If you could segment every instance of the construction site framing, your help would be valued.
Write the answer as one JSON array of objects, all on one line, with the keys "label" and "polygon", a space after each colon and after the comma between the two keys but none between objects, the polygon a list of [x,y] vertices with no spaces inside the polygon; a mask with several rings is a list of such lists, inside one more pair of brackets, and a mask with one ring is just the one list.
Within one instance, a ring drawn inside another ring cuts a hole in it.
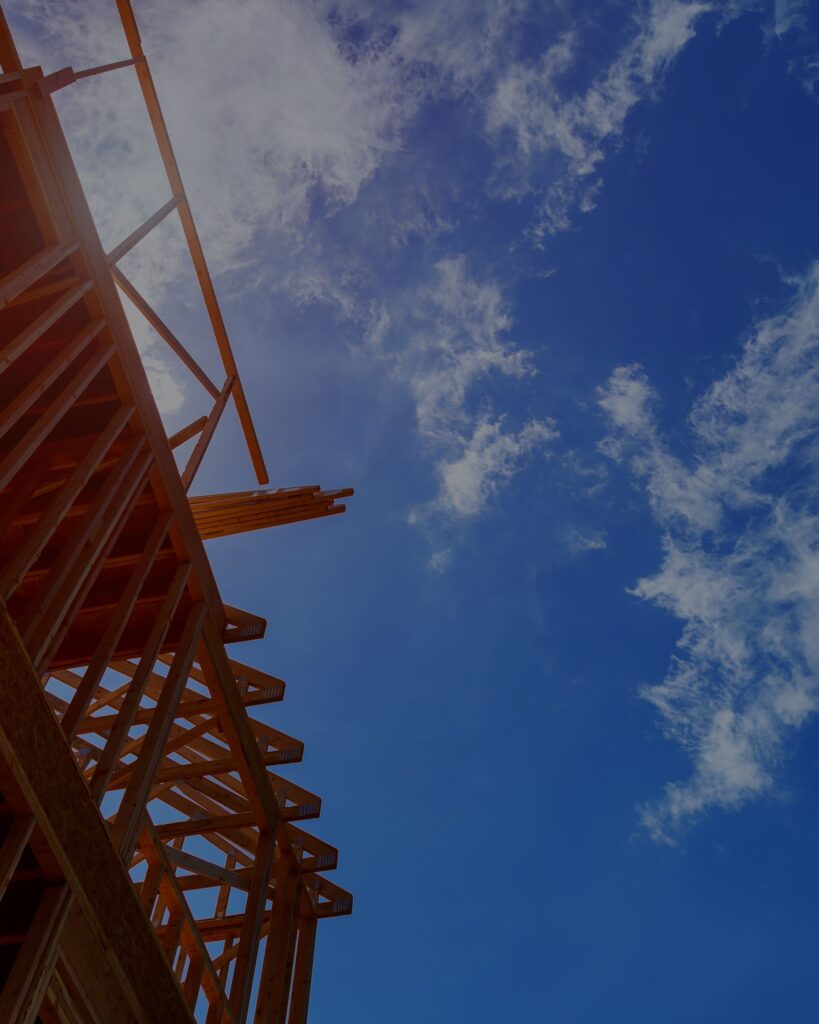
[{"label": "construction site framing", "polygon": [[[322,491],[318,486],[187,497],[227,403],[234,402],[258,484],[269,482],[264,460],[129,0],[116,0],[128,56],[90,69],[25,67],[0,7],[0,759],[0,1020],[5,1024],[155,1024],[199,1021],[208,1024],[305,1024],[318,920],[351,913],[352,896],[324,876],[337,864],[337,850],[296,824],[320,815],[321,799],[276,772],[276,767],[301,760],[303,744],[257,718],[253,710],[283,699],[285,683],[232,657],[230,645],[263,636],[264,619],[223,603],[202,540],[340,513],[350,490]],[[168,179],[171,198],[111,251],[104,251],[51,97],[56,91],[102,73],[136,74]],[[118,267],[123,256],[167,216],[179,216],[224,371],[224,382],[215,382]],[[119,294],[125,295],[210,395],[210,410],[169,438],[165,432]],[[176,459],[185,444],[192,450],[182,465]]]}]

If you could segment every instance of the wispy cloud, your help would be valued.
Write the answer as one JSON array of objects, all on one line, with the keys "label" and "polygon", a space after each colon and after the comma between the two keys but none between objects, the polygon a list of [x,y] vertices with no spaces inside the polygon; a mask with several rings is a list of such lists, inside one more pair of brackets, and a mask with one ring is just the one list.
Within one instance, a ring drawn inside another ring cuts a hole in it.
[{"label": "wispy cloud", "polygon": [[599,399],[614,428],[604,447],[611,456],[625,460],[646,491],[656,520],[663,533],[664,556],[657,574],[639,580],[632,593],[667,610],[683,622],[682,636],[663,683],[644,688],[642,695],[658,709],[666,735],[681,744],[692,760],[690,778],[668,784],[663,797],[641,810],[645,825],[655,837],[672,840],[682,826],[714,807],[732,808],[773,789],[790,734],[819,708],[819,643],[815,626],[819,612],[819,417],[819,263],[795,284],[795,298],[784,313],[758,323],[734,367],[695,403],[689,416],[690,452],[684,457],[672,453],[657,420],[658,398],[638,366],[618,367]]},{"label": "wispy cloud", "polygon": [[807,27],[809,20],[809,5],[808,0],[773,0],[772,21],[772,30],[775,35],[780,37],[795,29],[799,30]]},{"label": "wispy cloud", "polygon": [[493,280],[472,278],[464,256],[444,258],[435,265],[433,278],[376,310],[369,333],[370,344],[389,364],[392,374],[408,388],[414,402],[419,435],[435,460],[440,485],[436,498],[413,513],[413,521],[426,524],[430,519],[463,520],[479,514],[488,499],[519,469],[525,457],[548,446],[559,435],[551,419],[529,419],[516,429],[507,425],[508,416],[493,408],[485,387],[494,376],[522,379],[535,373],[530,353],[510,340],[511,318],[500,286]]},{"label": "wispy cloud", "polygon": [[[174,5],[144,0],[138,10],[142,34],[212,269],[221,276],[220,289],[280,290],[297,301],[322,301],[341,318],[365,320],[374,293],[386,290],[377,259],[367,257],[368,238],[387,237],[399,248],[411,238],[436,236],[452,228],[422,179],[399,201],[364,206],[355,235],[362,239],[361,252],[340,251],[329,224],[336,212],[355,206],[377,174],[402,165],[406,132],[425,103],[458,97],[475,138],[488,137],[495,149],[492,173],[510,195],[528,192],[541,198],[535,233],[569,226],[573,210],[592,208],[606,142],[621,134],[628,111],[657,84],[669,62],[686,43],[705,4],[654,0],[632,39],[582,94],[565,93],[563,75],[574,64],[581,43],[563,6],[548,0],[473,0],[405,5],[355,1],[238,0],[230,6],[216,0]],[[169,194],[132,72],[125,71],[82,82],[56,97],[105,244],[114,245],[162,204]],[[12,12],[27,58],[51,68],[66,62],[81,67],[124,56],[122,33],[111,0],[19,0]],[[127,258],[126,271],[159,308],[170,297],[194,305],[195,292],[181,233],[169,223],[157,237],[145,241]],[[177,411],[186,397],[174,363],[139,316],[131,319],[163,410]],[[519,63],[523,34],[534,13],[568,29],[535,62]],[[440,407],[427,378],[425,403]],[[487,441],[476,433],[475,452]]]},{"label": "wispy cloud", "polygon": [[575,214],[593,209],[601,181],[599,170],[608,147],[621,136],[632,107],[653,94],[671,63],[694,35],[697,19],[712,8],[710,3],[654,0],[643,19],[635,21],[635,35],[583,91],[572,91],[567,84],[568,72],[576,67],[580,42],[574,32],[567,32],[534,62],[512,64],[498,79],[487,110],[487,126],[491,136],[508,155],[498,170],[500,190],[509,197],[540,194],[539,216],[533,232],[538,236],[569,229]]},{"label": "wispy cloud", "polygon": [[566,538],[567,545],[570,551],[575,554],[583,554],[589,552],[603,550],[607,548],[607,538],[604,531],[577,528],[573,528],[568,531]]},{"label": "wispy cloud", "polygon": [[[241,288],[255,281],[266,287],[292,265],[309,241],[307,226],[317,207],[326,212],[352,203],[386,155],[396,149],[403,125],[417,108],[417,97],[403,90],[392,66],[374,54],[351,61],[340,46],[322,4],[243,0],[230,4],[205,0],[195,4],[141,3],[138,11],[141,31],[211,267],[229,285],[231,272],[242,271]],[[82,82],[56,97],[104,245],[113,246],[164,203],[169,192],[132,71],[123,71]],[[122,57],[126,48],[114,7],[108,0],[86,0],[68,5],[50,0],[21,0],[12,12],[26,59],[51,69],[67,62],[78,68]],[[168,223],[160,237],[147,239],[128,257],[127,272],[157,306],[169,295],[194,297],[193,281],[181,235]],[[132,320],[151,368],[159,369],[159,397],[167,411],[179,406],[181,392],[172,384],[172,367],[145,324]],[[265,268],[259,253],[274,263],[287,252],[287,262]],[[317,282],[330,278],[312,270]]]},{"label": "wispy cloud", "polygon": [[475,516],[483,510],[488,499],[516,473],[525,457],[538,450],[543,450],[560,435],[550,420],[530,420],[519,431],[503,431],[504,416],[492,418],[485,414],[478,419],[471,436],[453,439],[461,451],[454,458],[438,461],[437,468],[440,479],[439,497],[426,509],[415,513],[417,518],[430,511],[449,513],[462,518]]}]

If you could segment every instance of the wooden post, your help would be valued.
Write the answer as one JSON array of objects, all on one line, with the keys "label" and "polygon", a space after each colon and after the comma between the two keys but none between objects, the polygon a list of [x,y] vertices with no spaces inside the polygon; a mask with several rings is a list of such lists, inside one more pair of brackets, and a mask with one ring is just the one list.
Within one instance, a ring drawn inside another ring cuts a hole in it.
[{"label": "wooden post", "polygon": [[[224,883],[219,889],[214,913],[215,917],[224,917],[227,911],[231,887],[229,883]],[[231,962],[227,961],[224,966],[219,969],[219,978],[223,986],[226,987]],[[232,870],[236,863],[236,859],[233,853],[226,853],[225,866],[226,870]],[[227,952],[233,944],[233,939],[226,938],[223,945],[223,953]]]},{"label": "wooden post", "polygon": [[253,976],[259,945],[261,928],[269,886],[271,869],[275,847],[275,836],[265,829],[259,836],[253,873],[253,880],[247,899],[235,968],[229,996],[230,1005],[239,1020],[245,1020],[250,1001]]},{"label": "wooden post", "polygon": [[307,1019],[317,928],[317,920],[311,908],[304,907],[304,903],[310,901],[305,898],[298,926],[298,939],[289,1012],[286,1024],[306,1024]]},{"label": "wooden post", "polygon": [[298,932],[299,899],[297,895],[293,918],[291,922],[290,932],[288,937],[286,957],[284,963],[283,982],[278,1004],[272,1017],[272,1024],[285,1024],[291,995],[296,947]]},{"label": "wooden post", "polygon": [[273,1024],[277,1019],[283,993],[288,982],[287,963],[290,946],[291,932],[294,928],[294,918],[298,905],[299,872],[292,869],[284,856],[280,854],[276,866],[276,879],[275,896],[262,967],[254,1024]]}]

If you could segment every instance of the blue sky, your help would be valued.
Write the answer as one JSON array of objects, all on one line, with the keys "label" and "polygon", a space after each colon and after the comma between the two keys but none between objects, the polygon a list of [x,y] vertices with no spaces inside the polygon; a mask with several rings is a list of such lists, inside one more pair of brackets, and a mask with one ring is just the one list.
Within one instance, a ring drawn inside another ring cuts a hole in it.
[{"label": "blue sky", "polygon": [[[322,926],[311,1016],[317,1023],[350,1021],[805,1022],[816,1019],[819,693],[817,506],[819,502],[819,205],[819,14],[810,2],[643,3],[504,0],[181,3],[173,6],[134,4],[275,483],[357,487],[345,517],[211,543],[210,552],[226,600],[267,616],[268,636],[241,655],[289,681],[286,702],[270,710],[270,721],[308,744],[293,777],[325,798],[317,833],[341,847],[339,881],[356,892],[355,916]],[[105,241],[114,245],[167,197],[130,77],[76,85],[58,98]],[[20,0],[8,11],[30,61],[79,67],[124,55],[109,2]],[[203,321],[172,222],[131,254],[126,268],[184,336],[197,339]],[[138,322],[134,324],[170,429],[198,416],[207,403]],[[235,422],[227,422],[196,485],[201,492],[251,486]],[[208,362],[205,339],[191,345]]]}]

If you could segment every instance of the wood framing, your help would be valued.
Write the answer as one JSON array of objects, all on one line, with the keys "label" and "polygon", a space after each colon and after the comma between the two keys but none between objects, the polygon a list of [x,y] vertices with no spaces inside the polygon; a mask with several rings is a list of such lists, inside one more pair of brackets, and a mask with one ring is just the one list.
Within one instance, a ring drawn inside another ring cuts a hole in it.
[{"label": "wood framing", "polygon": [[[318,486],[187,497],[228,402],[236,405],[257,481],[267,483],[267,472],[234,356],[128,0],[116,0],[128,54],[84,70],[25,67],[0,7],[0,1019],[5,1024],[162,1024],[174,1022],[305,1024],[318,920],[351,913],[353,897],[323,876],[337,866],[337,849],[295,824],[319,817],[321,799],[276,771],[301,760],[304,745],[266,720],[285,693],[284,681],[229,656],[226,645],[262,638],[265,620],[222,602],[203,544],[203,540],[338,514],[353,490],[322,491]],[[136,74],[168,178],[172,197],[109,253],[102,247],[51,98],[56,91],[107,73]],[[179,216],[226,377],[212,382],[196,356],[116,266],[164,218]],[[125,294],[187,367],[212,404],[186,428],[166,436],[119,295]]]}]

